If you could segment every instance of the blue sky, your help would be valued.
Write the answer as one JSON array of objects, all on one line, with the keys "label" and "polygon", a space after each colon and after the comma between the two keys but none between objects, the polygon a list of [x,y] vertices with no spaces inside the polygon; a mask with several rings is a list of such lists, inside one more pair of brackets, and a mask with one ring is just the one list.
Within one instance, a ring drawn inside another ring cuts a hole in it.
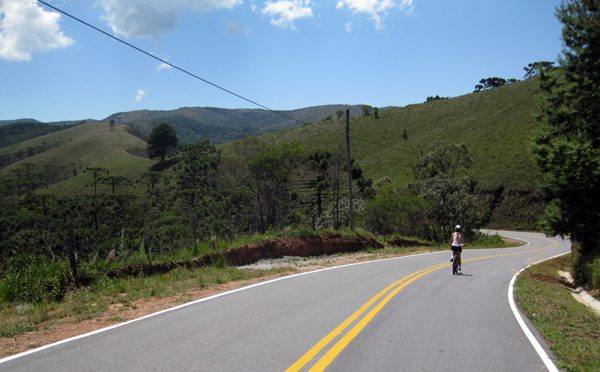
[{"label": "blue sky", "polygon": [[[481,78],[495,76],[521,79],[528,63],[541,60],[556,61],[562,49],[561,25],[553,14],[560,0],[266,0],[47,0],[53,5],[210,81],[276,110],[285,110],[325,104],[368,104],[379,107],[404,105],[422,102],[430,95],[457,96],[469,93]],[[0,119],[33,118],[43,121],[71,120],[88,118],[101,119],[117,112],[143,109],[167,110],[188,106],[205,106],[231,108],[254,108],[251,104],[172,69],[161,68],[159,62],[141,54],[32,0],[0,0]]]}]

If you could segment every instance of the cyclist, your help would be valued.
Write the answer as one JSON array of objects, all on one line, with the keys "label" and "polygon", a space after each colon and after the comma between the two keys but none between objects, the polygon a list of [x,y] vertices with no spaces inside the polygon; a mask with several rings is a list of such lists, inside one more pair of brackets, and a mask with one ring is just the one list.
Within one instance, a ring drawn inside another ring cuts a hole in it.
[{"label": "cyclist", "polygon": [[458,270],[461,271],[461,255],[464,238],[462,231],[462,227],[460,225],[456,225],[454,231],[451,236],[451,249],[453,254],[451,262],[455,255],[458,260]]}]

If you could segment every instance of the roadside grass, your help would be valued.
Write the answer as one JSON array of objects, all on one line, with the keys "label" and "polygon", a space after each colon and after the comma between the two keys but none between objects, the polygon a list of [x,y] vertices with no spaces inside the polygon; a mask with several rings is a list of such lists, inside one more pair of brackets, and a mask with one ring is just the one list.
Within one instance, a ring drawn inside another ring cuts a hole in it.
[{"label": "roadside grass", "polygon": [[499,248],[503,248],[516,247],[524,245],[524,242],[520,241],[503,238],[499,234],[490,235],[478,234],[472,242],[467,242],[466,249],[480,249]]},{"label": "roadside grass", "polygon": [[516,300],[519,306],[546,340],[550,348],[556,355],[559,361],[558,367],[568,371],[600,371],[600,316],[595,315],[591,310],[573,298],[568,287],[564,285],[557,270],[569,271],[571,258],[567,255],[531,267],[521,274],[517,280],[515,294]]},{"label": "roadside grass", "polygon": [[[262,241],[273,240],[285,237],[301,237],[318,236],[326,234],[337,234],[345,237],[358,236],[362,236],[377,239],[375,235],[368,231],[359,228],[354,231],[346,228],[341,230],[327,229],[322,229],[316,230],[305,228],[307,229],[287,229],[279,231],[268,231],[264,233],[248,235],[242,235],[230,240],[217,238],[200,241],[196,244],[171,251],[153,255],[152,260],[153,263],[173,262],[183,262],[215,253],[237,248],[253,243]],[[143,264],[148,264],[148,257],[146,253],[142,251],[135,251],[129,255],[118,260],[110,264],[110,269],[116,269],[130,265]],[[106,266],[101,269],[108,269]]]}]

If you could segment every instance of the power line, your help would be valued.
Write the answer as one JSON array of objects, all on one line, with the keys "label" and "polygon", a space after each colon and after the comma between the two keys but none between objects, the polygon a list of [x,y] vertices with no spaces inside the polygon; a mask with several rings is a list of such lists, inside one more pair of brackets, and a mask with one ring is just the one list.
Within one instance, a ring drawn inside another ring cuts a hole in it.
[{"label": "power line", "polygon": [[101,33],[127,46],[136,50],[141,53],[146,55],[179,71],[214,87],[243,100],[259,107],[287,118],[303,124],[306,123],[302,121],[280,112],[234,92],[184,69],[150,53],[122,39],[110,34],[91,24],[42,0],[37,1],[52,9]]},{"label": "power line", "polygon": [[[252,100],[197,75],[187,70],[169,62],[153,54],[122,39],[110,34],[95,26],[65,11],[42,0],[36,0],[40,3],[76,21],[101,33],[106,36],[115,40],[141,53],[171,67],[183,73],[218,89],[268,111],[296,122],[300,124],[311,124],[315,125],[317,123],[309,123],[295,118],[280,111],[275,110],[265,105],[261,104],[256,101]],[[373,141],[360,138],[354,138],[355,141],[363,142],[381,147],[385,147],[399,151],[406,151],[406,149],[401,149],[394,146],[386,145]],[[315,129],[328,132],[332,134],[340,134],[335,131],[320,127],[313,126]]]}]

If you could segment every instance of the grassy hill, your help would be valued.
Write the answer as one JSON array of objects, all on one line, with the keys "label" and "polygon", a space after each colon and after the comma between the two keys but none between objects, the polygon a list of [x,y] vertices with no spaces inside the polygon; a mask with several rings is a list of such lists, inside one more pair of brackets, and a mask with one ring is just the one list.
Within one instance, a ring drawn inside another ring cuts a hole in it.
[{"label": "grassy hill", "polygon": [[49,187],[49,192],[59,195],[64,195],[76,189],[83,189],[89,181],[89,176],[81,171],[88,167],[101,167],[109,170],[111,175],[117,176],[123,175],[134,180],[147,170],[155,162],[142,156],[146,153],[146,143],[128,132],[126,126],[117,126],[111,131],[107,122],[98,122],[85,124],[73,127],[8,146],[0,149],[0,156],[17,152],[29,148],[47,148],[46,150],[2,169],[2,174],[9,174],[14,169],[25,163],[35,164],[40,168],[49,165],[56,167],[62,167],[77,175],[63,182],[57,183]]},{"label": "grassy hill", "polygon": [[[381,111],[379,120],[372,117],[357,117],[351,121],[352,155],[360,164],[367,176],[376,180],[383,176],[389,176],[396,181],[405,182],[412,178],[411,167],[432,142],[443,139],[466,144],[475,161],[470,173],[483,189],[492,189],[502,185],[513,190],[530,191],[534,189],[539,175],[529,150],[530,141],[538,125],[536,118],[538,111],[534,96],[539,93],[537,80],[531,79],[503,87],[453,98]],[[315,149],[332,150],[345,145],[345,126],[343,120],[328,120],[317,123],[262,136],[266,141],[281,143],[296,141]],[[408,139],[402,138],[405,131]]]}]

